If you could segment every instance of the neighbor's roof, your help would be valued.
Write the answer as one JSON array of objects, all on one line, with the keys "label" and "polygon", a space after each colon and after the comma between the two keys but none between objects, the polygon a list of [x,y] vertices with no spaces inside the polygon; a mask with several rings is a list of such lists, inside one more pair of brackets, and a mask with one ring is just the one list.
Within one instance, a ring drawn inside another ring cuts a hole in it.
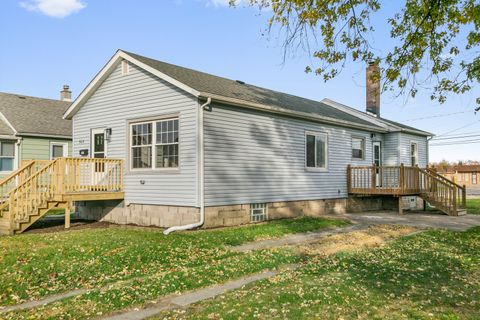
[{"label": "neighbor's roof", "polygon": [[455,170],[458,172],[480,172],[480,165],[456,165],[458,166],[454,166],[454,170]]},{"label": "neighbor's roof", "polygon": [[0,135],[36,135],[47,136],[72,137],[72,124],[70,120],[66,120],[61,117],[71,104],[71,102],[33,97],[18,94],[0,93]]},{"label": "neighbor's roof", "polygon": [[[115,67],[121,59],[125,59],[200,98],[212,98],[212,100],[227,103],[238,106],[250,107],[273,112],[336,124],[381,132],[400,131],[398,126],[388,125],[372,120],[372,116],[363,116],[353,112],[347,112],[343,109],[322,101],[316,101],[289,94],[268,89],[179,66],[167,63],[125,51],[119,50],[79,96],[66,113],[64,117],[71,118],[81,106]],[[413,133],[424,135],[432,134],[410,127]]]}]

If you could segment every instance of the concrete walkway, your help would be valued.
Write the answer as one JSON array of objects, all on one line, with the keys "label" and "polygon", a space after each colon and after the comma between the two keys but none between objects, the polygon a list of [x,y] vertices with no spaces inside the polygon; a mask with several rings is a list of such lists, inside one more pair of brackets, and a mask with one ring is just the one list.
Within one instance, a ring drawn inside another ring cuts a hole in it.
[{"label": "concrete walkway", "polygon": [[307,243],[311,242],[315,242],[319,240],[332,235],[346,233],[356,231],[365,230],[369,227],[367,224],[360,223],[341,228],[332,228],[324,229],[319,231],[295,234],[288,235],[284,237],[277,239],[271,239],[267,240],[257,241],[246,243],[242,245],[231,247],[230,250],[238,252],[249,252],[247,251],[266,249],[283,246],[289,246]]},{"label": "concrete walkway", "polygon": [[399,225],[406,225],[421,228],[426,228],[445,229],[455,231],[463,231],[476,226],[480,226],[480,215],[473,215],[469,214],[461,216],[450,216],[437,213],[413,212],[411,213],[407,212],[401,216],[397,212],[386,211],[384,212],[370,212],[362,213],[342,214],[330,215],[334,217],[344,218],[352,221],[352,222],[364,225],[382,224]]},{"label": "concrete walkway", "polygon": [[34,308],[38,307],[54,302],[68,298],[86,293],[89,289],[78,289],[70,291],[61,294],[51,295],[43,299],[30,301],[21,304],[10,306],[4,307],[0,307],[0,314],[5,313],[12,311],[16,311]]},{"label": "concrete walkway", "polygon": [[[183,294],[178,296],[172,296],[163,298],[155,303],[148,306],[142,309],[136,309],[118,314],[102,318],[102,319],[115,320],[139,320],[151,317],[163,311],[179,308],[183,308],[200,301],[212,298],[227,292],[237,289],[254,282],[272,277],[278,274],[281,271],[267,271],[235,280],[220,285],[217,285],[189,292]],[[286,269],[294,269],[298,268],[298,265],[291,265]]]}]

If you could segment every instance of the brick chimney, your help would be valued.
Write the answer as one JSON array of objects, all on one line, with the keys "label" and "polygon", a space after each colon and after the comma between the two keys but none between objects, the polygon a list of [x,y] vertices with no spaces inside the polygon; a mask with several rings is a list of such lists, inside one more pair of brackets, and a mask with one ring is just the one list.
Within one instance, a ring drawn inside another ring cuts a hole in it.
[{"label": "brick chimney", "polygon": [[367,113],[371,114],[377,117],[380,117],[380,75],[381,77],[379,66],[374,62],[370,62],[367,68],[366,73],[366,109]]},{"label": "brick chimney", "polygon": [[60,93],[60,100],[63,101],[72,101],[71,96],[72,96],[72,92],[69,90],[69,86],[64,84],[63,89]]}]

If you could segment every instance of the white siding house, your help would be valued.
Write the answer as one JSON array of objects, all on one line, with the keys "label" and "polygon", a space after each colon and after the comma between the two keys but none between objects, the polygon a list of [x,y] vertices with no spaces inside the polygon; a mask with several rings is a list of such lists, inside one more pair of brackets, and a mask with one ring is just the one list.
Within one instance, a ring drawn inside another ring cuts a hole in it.
[{"label": "white siding house", "polygon": [[[412,157],[419,166],[426,167],[428,159],[428,138],[431,134],[353,109],[328,100],[318,102],[278,92],[172,65],[123,51],[118,51],[66,112],[65,117],[73,120],[74,156],[97,156],[124,159],[125,199],[120,202],[95,202],[79,204],[79,214],[86,218],[165,227],[181,224],[194,224],[204,216],[203,226],[221,226],[307,214],[313,215],[347,210],[349,206],[346,174],[347,166],[371,166],[375,161],[382,165],[411,165]],[[380,159],[374,159],[373,145],[381,146]],[[96,138],[98,134],[102,135],[98,147]],[[255,220],[251,216],[251,210],[255,212]]]}]

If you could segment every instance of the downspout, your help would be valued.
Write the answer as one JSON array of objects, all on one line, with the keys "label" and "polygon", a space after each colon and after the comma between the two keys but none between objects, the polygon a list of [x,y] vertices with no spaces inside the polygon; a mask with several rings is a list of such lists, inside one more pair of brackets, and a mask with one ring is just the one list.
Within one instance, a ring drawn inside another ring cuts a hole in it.
[{"label": "downspout", "polygon": [[211,104],[211,98],[209,97],[205,103],[199,107],[198,116],[199,122],[197,130],[199,149],[198,161],[199,165],[198,167],[199,173],[199,184],[200,206],[200,221],[196,223],[180,226],[174,226],[167,229],[163,232],[166,236],[171,233],[177,231],[187,230],[197,228],[203,225],[205,220],[204,182],[204,138],[203,134],[204,116],[203,109]]}]

